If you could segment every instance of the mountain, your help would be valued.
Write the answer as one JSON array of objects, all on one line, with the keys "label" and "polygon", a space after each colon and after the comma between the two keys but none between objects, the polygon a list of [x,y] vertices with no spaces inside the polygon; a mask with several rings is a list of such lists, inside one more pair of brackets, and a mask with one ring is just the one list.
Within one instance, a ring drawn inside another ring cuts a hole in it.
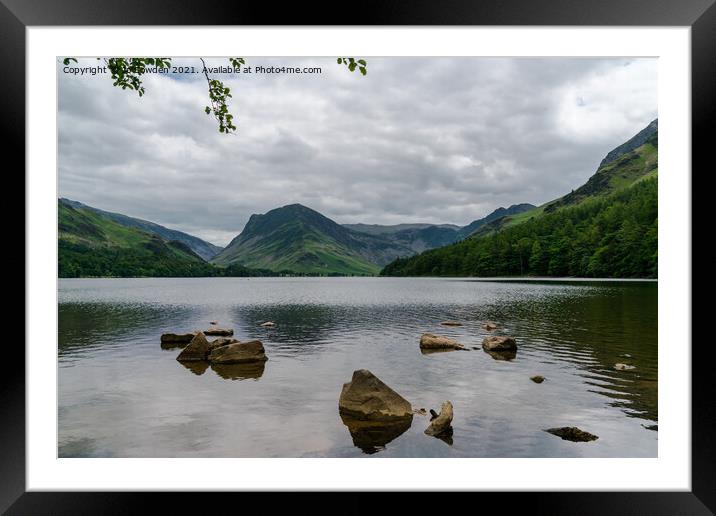
[{"label": "mountain", "polygon": [[293,204],[274,209],[262,215],[256,214],[252,215],[241,233],[231,241],[229,245],[212,259],[212,263],[223,266],[237,264],[247,267],[302,273],[348,274],[374,274],[397,256],[406,256],[412,254],[411,249],[379,236],[358,232],[342,226],[314,210],[299,204]]},{"label": "mountain", "polygon": [[95,210],[63,199],[58,199],[58,261],[59,277],[92,277],[109,276],[132,277],[203,276],[212,275],[213,267],[207,263],[187,245],[181,241],[166,240],[157,234],[122,224],[99,213]]},{"label": "mountain", "polygon": [[527,211],[499,218],[482,225],[470,237],[451,245],[427,251],[412,257],[397,259],[382,270],[380,274],[391,276],[498,276],[531,275],[636,278],[653,278],[657,276],[658,194],[658,126],[655,120],[636,136],[608,153],[593,176],[583,185],[564,196]]},{"label": "mountain", "polygon": [[446,245],[455,241],[456,235],[460,227],[455,225],[447,224],[427,224],[421,223],[389,225],[372,225],[360,224],[344,224],[343,226],[353,231],[368,234],[389,240],[402,247],[410,249],[414,253]]},{"label": "mountain", "polygon": [[69,206],[81,209],[90,210],[97,214],[114,221],[126,227],[136,228],[160,236],[163,240],[181,242],[187,246],[195,253],[207,261],[217,254],[222,249],[220,247],[188,234],[180,231],[170,229],[155,223],[117,213],[110,212],[95,208],[73,200],[63,198],[59,200]]},{"label": "mountain", "polygon": [[621,156],[634,150],[646,143],[658,134],[658,119],[655,119],[646,127],[629,140],[623,144],[610,151],[602,161],[599,166],[599,169],[614,161]]},{"label": "mountain", "polygon": [[484,218],[476,220],[461,228],[457,233],[456,240],[461,240],[471,235],[485,225],[500,218],[525,212],[536,208],[536,206],[526,203],[512,205],[508,208],[501,207],[495,210]]}]

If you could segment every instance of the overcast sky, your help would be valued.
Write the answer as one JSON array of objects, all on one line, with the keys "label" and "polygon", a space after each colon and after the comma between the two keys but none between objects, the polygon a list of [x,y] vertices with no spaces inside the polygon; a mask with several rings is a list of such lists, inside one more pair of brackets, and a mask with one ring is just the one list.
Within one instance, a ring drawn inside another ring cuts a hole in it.
[{"label": "overcast sky", "polygon": [[[146,219],[224,245],[242,230],[249,216],[291,203],[302,203],[341,223],[391,224],[409,222],[468,224],[501,206],[524,202],[539,204],[562,195],[585,182],[608,151],[627,140],[657,116],[657,59],[525,58],[368,58],[367,77],[337,65],[335,58],[246,58],[248,66],[318,66],[323,73],[308,75],[247,74],[218,76],[233,90],[230,107],[236,116],[236,135],[221,135],[213,118],[204,113],[208,89],[203,75],[146,75],[144,96],[112,87],[109,75],[79,76],[59,73],[59,195],[110,211]],[[200,67],[198,58],[175,61]],[[80,60],[80,65],[96,65],[96,59]],[[227,60],[207,60],[210,66]]]}]

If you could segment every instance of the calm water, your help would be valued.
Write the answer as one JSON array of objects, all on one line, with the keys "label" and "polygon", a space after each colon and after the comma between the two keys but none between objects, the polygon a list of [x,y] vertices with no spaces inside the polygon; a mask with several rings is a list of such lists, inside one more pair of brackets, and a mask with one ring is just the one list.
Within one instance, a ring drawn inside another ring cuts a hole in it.
[{"label": "calm water", "polygon": [[[657,453],[657,287],[656,283],[570,282],[500,282],[445,279],[327,278],[206,278],[198,279],[100,279],[60,280],[59,294],[59,457],[604,457],[655,457]],[[453,445],[423,434],[429,418],[415,415],[409,428],[382,435],[357,436],[358,447],[337,412],[341,387],[359,367],[368,369],[417,407],[439,409],[442,400],[451,400],[455,410]],[[181,349],[161,349],[160,333],[208,329],[211,319],[235,330],[236,339],[261,339],[269,358],[264,368],[185,366],[174,359]],[[500,332],[516,337],[519,348],[513,360],[497,360],[480,349],[423,355],[417,346],[422,332],[450,335],[470,347],[479,345],[487,332],[481,328],[486,320],[499,322]],[[570,443],[541,430],[561,426],[577,426],[600,437],[596,442]],[[447,318],[462,321],[464,326],[451,328],[438,325]],[[615,362],[634,364],[634,371],[615,371]],[[528,378],[539,373],[548,379],[538,386]],[[258,325],[270,319],[278,325],[267,330]]]}]

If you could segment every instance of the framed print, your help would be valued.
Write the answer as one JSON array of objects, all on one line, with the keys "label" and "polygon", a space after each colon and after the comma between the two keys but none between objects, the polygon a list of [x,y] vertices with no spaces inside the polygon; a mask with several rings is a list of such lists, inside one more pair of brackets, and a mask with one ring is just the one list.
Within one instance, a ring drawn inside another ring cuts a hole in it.
[{"label": "framed print", "polygon": [[710,514],[713,509],[713,405],[709,400],[703,349],[692,344],[692,168],[706,157],[706,128],[713,118],[715,8],[710,1],[584,5],[522,2],[415,4],[367,3],[350,26],[317,11],[222,5],[220,27],[209,2],[113,6],[2,2],[6,94],[2,98],[7,148],[26,148],[26,332],[24,363],[6,376],[4,506],[10,515],[61,512],[127,512],[144,502],[125,491],[312,491],[460,491],[484,497],[511,490],[546,513]]}]

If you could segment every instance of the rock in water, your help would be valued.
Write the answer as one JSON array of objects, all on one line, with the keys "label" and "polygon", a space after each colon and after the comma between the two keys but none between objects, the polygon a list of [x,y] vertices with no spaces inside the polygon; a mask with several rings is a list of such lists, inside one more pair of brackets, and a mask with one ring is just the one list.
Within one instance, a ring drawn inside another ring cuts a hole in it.
[{"label": "rock in water", "polygon": [[456,327],[463,326],[463,324],[457,321],[453,321],[449,320],[451,321],[444,321],[440,323],[440,325],[447,326],[451,326]]},{"label": "rock in water", "polygon": [[180,334],[170,333],[166,333],[162,334],[160,339],[161,343],[166,344],[176,344],[189,343],[195,336],[197,332],[193,332],[189,333]]},{"label": "rock in water", "polygon": [[492,331],[498,328],[498,325],[494,323],[490,322],[488,322],[483,325],[483,328],[488,331]]},{"label": "rock in water", "polygon": [[530,378],[532,381],[539,384],[543,382],[545,379],[544,377],[540,375],[537,375]]},{"label": "rock in water", "polygon": [[562,438],[563,440],[567,440],[575,442],[585,442],[597,440],[598,436],[595,435],[582,430],[576,427],[561,427],[555,428],[546,429],[545,431]]},{"label": "rock in water", "polygon": [[218,323],[218,321],[210,321],[209,324],[212,325],[217,325]]},{"label": "rock in water", "polygon": [[448,350],[465,349],[464,346],[457,341],[447,337],[434,335],[432,334],[426,333],[421,336],[420,343],[420,349],[437,349]]},{"label": "rock in water", "polygon": [[221,337],[209,342],[209,350],[210,352],[219,347],[240,342],[236,339],[227,337]]},{"label": "rock in water", "polygon": [[398,418],[412,418],[412,407],[410,403],[380,380],[368,370],[363,369],[354,371],[351,381],[343,385],[339,400],[339,413],[356,419],[375,420],[392,420]]},{"label": "rock in water", "polygon": [[201,361],[206,360],[210,346],[203,332],[198,332],[191,341],[181,352],[177,357],[177,361]]},{"label": "rock in water", "polygon": [[501,336],[488,336],[483,339],[482,346],[486,351],[513,351],[517,349],[517,347],[515,339],[511,337]]},{"label": "rock in water", "polygon": [[613,367],[617,370],[631,370],[635,369],[635,366],[622,363],[616,363]]},{"label": "rock in water", "polygon": [[431,436],[452,435],[452,430],[451,423],[453,419],[453,407],[451,401],[445,401],[442,405],[440,414],[432,420],[430,424],[424,433]]},{"label": "rock in water", "polygon": [[211,328],[212,329],[205,330],[204,333],[205,335],[216,336],[232,336],[234,332],[233,329]]},{"label": "rock in water", "polygon": [[273,327],[277,324],[271,321],[268,321],[263,323],[259,326],[266,327]]},{"label": "rock in water", "polygon": [[209,361],[213,364],[242,364],[256,362],[262,362],[267,360],[263,346],[261,342],[257,340],[246,342],[229,344],[218,347],[212,350],[208,357]]}]

